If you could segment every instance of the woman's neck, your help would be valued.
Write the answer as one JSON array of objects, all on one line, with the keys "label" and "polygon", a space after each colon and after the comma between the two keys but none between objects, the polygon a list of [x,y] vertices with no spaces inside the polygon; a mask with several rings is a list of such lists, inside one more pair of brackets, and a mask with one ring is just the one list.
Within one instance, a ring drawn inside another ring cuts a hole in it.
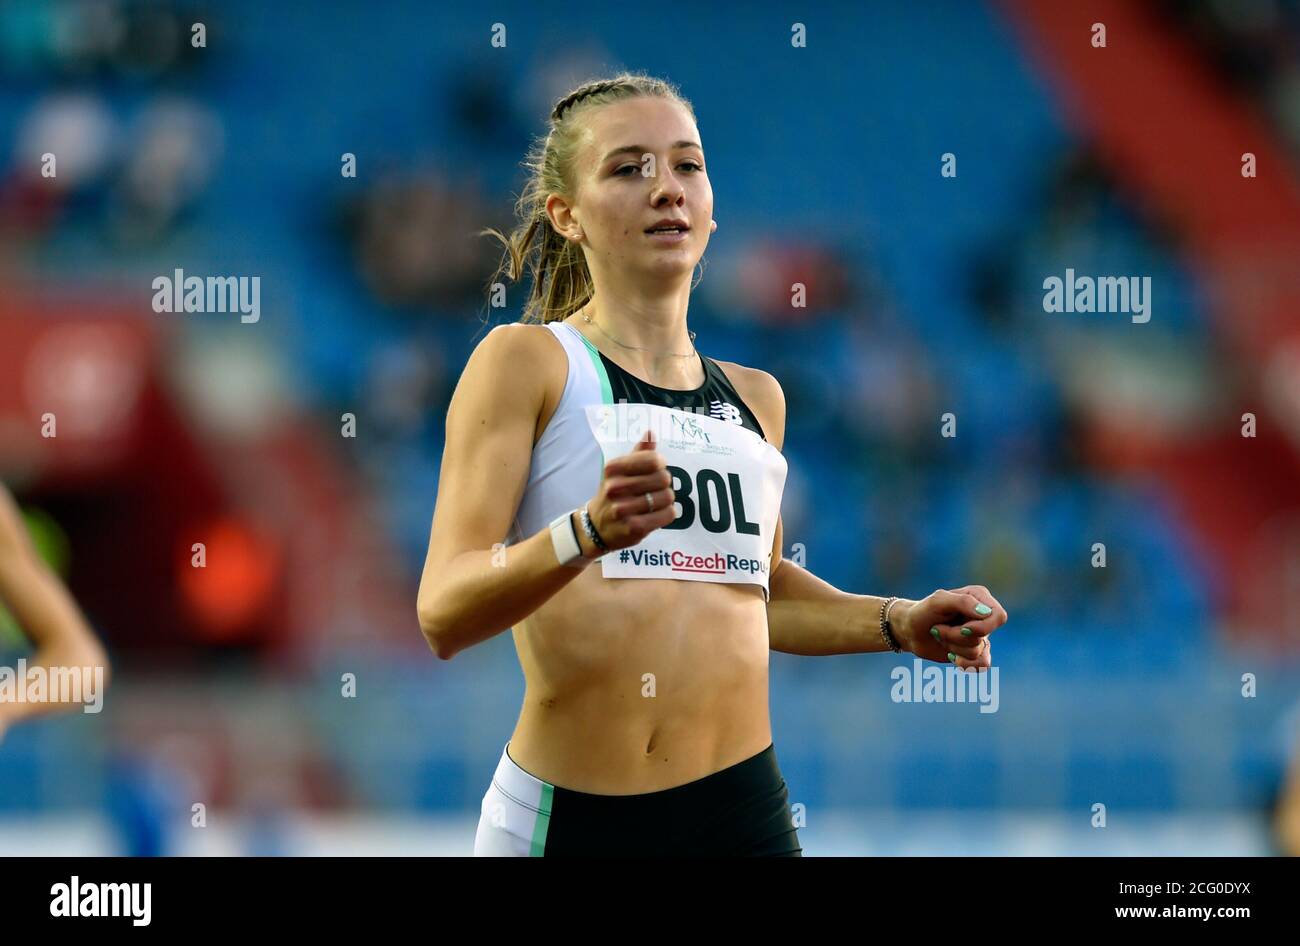
[{"label": "woman's neck", "polygon": [[702,384],[700,361],[686,325],[686,310],[659,306],[631,303],[625,308],[603,305],[593,299],[572,316],[572,320],[597,348],[621,366],[655,385],[673,388],[690,388]]}]

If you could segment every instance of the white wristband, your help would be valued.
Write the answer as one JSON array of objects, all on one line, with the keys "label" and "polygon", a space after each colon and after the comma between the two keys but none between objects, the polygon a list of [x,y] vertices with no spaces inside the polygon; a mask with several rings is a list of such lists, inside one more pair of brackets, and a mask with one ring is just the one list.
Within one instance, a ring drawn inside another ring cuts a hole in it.
[{"label": "white wristband", "polygon": [[572,522],[572,510],[558,517],[549,524],[553,548],[560,564],[581,569],[590,565],[592,560],[583,556],[576,530]]}]

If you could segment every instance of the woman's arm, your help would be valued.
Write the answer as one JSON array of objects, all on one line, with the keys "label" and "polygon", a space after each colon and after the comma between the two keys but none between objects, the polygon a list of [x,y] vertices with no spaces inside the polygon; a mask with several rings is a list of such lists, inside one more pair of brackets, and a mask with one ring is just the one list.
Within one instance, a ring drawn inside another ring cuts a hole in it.
[{"label": "woman's arm", "polygon": [[[768,622],[770,649],[786,653],[813,656],[885,651],[889,649],[879,630],[880,609],[885,599],[873,596],[851,594],[840,590],[788,559],[781,559],[769,582]],[[906,607],[912,603],[901,599],[890,610],[891,623],[896,636]]]},{"label": "woman's arm", "polygon": [[535,326],[511,325],[488,333],[471,355],[454,392],[446,418],[446,439],[429,545],[417,599],[417,612],[422,633],[439,658],[448,659],[462,650],[498,634],[529,615],[581,573],[581,569],[559,564],[547,528],[513,546],[492,548],[504,541],[522,496],[529,473],[535,428],[544,402],[547,374],[565,376],[564,352],[543,340]]},{"label": "woman's arm", "polygon": [[[101,688],[106,685],[110,669],[107,655],[73,599],[59,579],[41,559],[30,539],[19,509],[6,489],[0,486],[0,597],[34,646],[35,652],[26,659],[28,672],[37,667],[44,668],[49,679],[50,671],[61,668],[100,668],[96,685]],[[76,704],[49,702],[0,702],[0,737],[9,724],[33,715],[70,709]],[[82,692],[82,698],[102,699],[102,689],[92,693]]]},{"label": "woman's arm", "polygon": [[[843,592],[793,562],[779,556],[782,528],[778,519],[767,610],[770,649],[793,654],[814,656],[889,651],[880,629],[881,609],[887,599]],[[1004,609],[984,586],[969,586],[952,590],[939,589],[920,601],[899,598],[889,609],[890,630],[901,650],[927,659],[954,663],[961,669],[990,667],[992,654],[986,638],[1008,618]]]},{"label": "woman's arm", "polygon": [[[514,546],[501,545],[521,500],[529,472],[535,432],[549,383],[561,392],[567,375],[567,356],[546,330],[524,324],[491,331],[470,357],[448,408],[446,441],[429,546],[417,600],[419,624],[431,648],[442,660],[493,636],[530,615],[581,572],[581,568],[560,564],[547,526]],[[673,520],[673,497],[663,456],[654,449],[653,438],[647,437],[630,452],[605,462],[598,491],[588,504],[592,522],[610,551],[626,547]],[[583,556],[591,560],[601,554],[580,527],[576,529]],[[653,512],[642,513],[643,494],[653,491],[657,497]]]},{"label": "woman's arm", "polygon": [[[889,651],[880,630],[880,617],[885,598],[844,592],[782,556],[783,526],[779,516],[770,561],[768,624],[770,648],[785,653],[814,656]],[[901,649],[927,659],[954,662],[963,669],[990,666],[990,650],[984,639],[1006,620],[1006,613],[985,587],[969,586],[954,590],[938,590],[920,602],[900,598],[889,610],[891,632]],[[753,406],[771,442],[779,450],[783,446],[786,416],[784,392],[772,374],[747,368],[738,374],[746,388],[746,401]]]},{"label": "woman's arm", "polygon": [[[878,652],[890,650],[880,631],[880,613],[886,599],[841,591],[796,563],[782,557],[783,526],[779,517],[772,556],[773,568],[769,582],[768,621],[770,649],[787,653],[810,656]],[[899,599],[890,609],[891,631],[897,640],[907,622],[906,614],[913,601]],[[900,647],[909,651],[908,645],[899,639]]]}]

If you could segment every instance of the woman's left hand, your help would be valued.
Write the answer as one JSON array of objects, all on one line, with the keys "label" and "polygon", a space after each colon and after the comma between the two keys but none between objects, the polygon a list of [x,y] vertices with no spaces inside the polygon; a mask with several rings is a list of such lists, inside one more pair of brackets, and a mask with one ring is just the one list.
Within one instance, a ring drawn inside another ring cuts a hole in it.
[{"label": "woman's left hand", "polygon": [[900,648],[925,659],[953,663],[961,669],[979,671],[991,666],[991,646],[989,635],[1008,620],[1007,612],[984,586],[969,585],[950,590],[939,589],[924,599],[894,606],[890,613],[890,623]]}]

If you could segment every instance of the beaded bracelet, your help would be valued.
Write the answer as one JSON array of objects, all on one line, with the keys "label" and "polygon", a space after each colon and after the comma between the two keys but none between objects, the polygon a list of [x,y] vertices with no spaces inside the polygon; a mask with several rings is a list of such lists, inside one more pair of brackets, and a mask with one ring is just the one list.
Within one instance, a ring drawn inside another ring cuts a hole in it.
[{"label": "beaded bracelet", "polygon": [[584,530],[588,536],[596,546],[602,553],[610,551],[608,547],[595,528],[590,518],[587,506],[585,504],[581,512],[581,520]]},{"label": "beaded bracelet", "polygon": [[883,639],[890,650],[896,653],[901,652],[901,648],[898,644],[893,636],[889,625],[888,612],[891,605],[898,600],[897,596],[891,596],[884,601],[881,608],[880,625],[880,631]]}]

